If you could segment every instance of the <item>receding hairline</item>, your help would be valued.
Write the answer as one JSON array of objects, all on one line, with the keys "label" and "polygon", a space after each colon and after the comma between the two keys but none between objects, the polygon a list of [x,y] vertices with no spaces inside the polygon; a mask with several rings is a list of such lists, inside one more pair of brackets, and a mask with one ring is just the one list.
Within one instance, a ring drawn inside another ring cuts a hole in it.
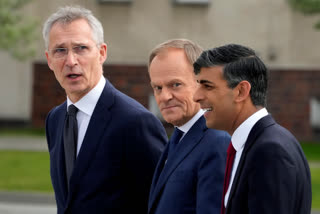
[{"label": "receding hairline", "polygon": [[103,27],[101,23],[93,14],[91,10],[85,8],[78,5],[73,5],[75,6],[69,6],[61,7],[54,13],[50,15],[44,23],[42,32],[45,43],[46,49],[48,48],[49,39],[49,35],[51,31],[52,27],[58,23],[64,24],[66,25],[71,23],[74,21],[81,19],[86,20],[87,23],[92,31],[93,38],[97,44],[100,44],[104,42],[104,36]]},{"label": "receding hairline", "polygon": [[150,65],[155,57],[160,54],[167,52],[171,49],[175,49],[182,50],[185,54],[190,64],[192,65],[201,54],[203,50],[204,49],[197,44],[190,40],[186,39],[171,39],[159,44],[150,52],[149,59],[148,67],[150,67]]},{"label": "receding hairline", "polygon": [[78,17],[78,18],[70,20],[60,19],[59,19],[52,23],[52,24],[48,32],[48,37],[50,34],[50,33],[55,26],[60,25],[63,27],[69,26],[70,25],[74,23],[75,22],[79,21],[83,21],[87,24],[91,31],[91,33],[93,33],[93,29],[88,20],[84,17]]}]

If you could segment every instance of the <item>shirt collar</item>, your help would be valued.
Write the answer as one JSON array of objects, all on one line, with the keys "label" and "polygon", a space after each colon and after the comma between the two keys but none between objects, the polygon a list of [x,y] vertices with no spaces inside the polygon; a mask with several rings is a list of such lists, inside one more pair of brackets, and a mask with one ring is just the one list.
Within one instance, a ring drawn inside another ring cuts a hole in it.
[{"label": "shirt collar", "polygon": [[263,108],[256,112],[248,118],[236,129],[231,138],[232,144],[236,151],[239,151],[244,145],[246,141],[251,130],[256,123],[262,118],[268,115],[266,108]]},{"label": "shirt collar", "polygon": [[[74,104],[79,110],[86,114],[90,116],[92,115],[95,107],[101,94],[102,94],[103,89],[106,82],[105,78],[102,75],[97,85],[83,97],[77,102],[75,103]],[[67,105],[69,108],[69,105],[73,104],[69,97],[67,97]]]},{"label": "shirt collar", "polygon": [[188,122],[181,126],[177,127],[177,128],[185,133],[187,133],[189,130],[200,117],[204,114],[204,110],[200,109],[197,113],[197,114],[194,115]]}]

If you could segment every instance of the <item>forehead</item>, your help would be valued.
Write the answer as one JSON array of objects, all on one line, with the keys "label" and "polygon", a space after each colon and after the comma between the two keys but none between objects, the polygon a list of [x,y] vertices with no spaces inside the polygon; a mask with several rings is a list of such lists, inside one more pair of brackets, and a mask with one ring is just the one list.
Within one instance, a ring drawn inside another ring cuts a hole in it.
[{"label": "forehead", "polygon": [[200,73],[196,75],[196,79],[199,81],[204,80],[209,80],[211,82],[221,81],[225,81],[225,79],[223,77],[223,66],[215,66],[213,67],[205,67],[201,68]]},{"label": "forehead", "polygon": [[167,82],[176,79],[186,80],[192,79],[194,80],[193,66],[189,62],[185,53],[183,49],[170,49],[160,53],[156,56],[154,58],[151,63],[149,67],[149,73],[151,82]]},{"label": "forehead", "polygon": [[93,41],[93,35],[91,27],[85,19],[77,19],[73,21],[68,23],[58,22],[54,23],[50,31],[49,36],[49,46],[60,44],[77,43],[81,43],[86,42]]}]

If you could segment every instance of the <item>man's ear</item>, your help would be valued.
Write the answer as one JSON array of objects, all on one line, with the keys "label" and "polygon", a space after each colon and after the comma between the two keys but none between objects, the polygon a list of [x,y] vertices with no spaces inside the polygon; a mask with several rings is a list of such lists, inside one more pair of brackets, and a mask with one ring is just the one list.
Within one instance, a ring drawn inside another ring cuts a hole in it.
[{"label": "man's ear", "polygon": [[103,64],[107,58],[107,45],[104,43],[103,42],[100,46],[99,53],[100,51],[100,63]]},{"label": "man's ear", "polygon": [[236,94],[235,99],[236,102],[241,102],[245,100],[249,97],[250,97],[251,84],[247,81],[242,81],[236,86],[235,90],[234,88]]}]

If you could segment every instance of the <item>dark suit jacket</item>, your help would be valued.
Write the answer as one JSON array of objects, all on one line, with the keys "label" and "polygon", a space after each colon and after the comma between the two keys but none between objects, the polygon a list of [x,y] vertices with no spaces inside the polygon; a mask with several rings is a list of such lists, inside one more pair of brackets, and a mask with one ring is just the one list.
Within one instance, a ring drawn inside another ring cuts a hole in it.
[{"label": "dark suit jacket", "polygon": [[227,147],[230,141],[230,137],[226,132],[209,129],[206,126],[203,115],[192,127],[186,134],[179,143],[174,155],[169,158],[165,164],[167,158],[168,146],[165,149],[158,164],[153,178],[149,200],[149,214],[187,214],[192,213],[205,214],[220,213],[221,202]]},{"label": "dark suit jacket", "polygon": [[303,152],[299,144],[292,134],[276,123],[270,115],[259,120],[254,126],[248,136],[238,167],[230,193],[229,199],[226,210],[226,214],[273,214],[277,213],[282,214],[309,214],[311,209],[311,187],[310,172],[308,164]]},{"label": "dark suit jacket", "polygon": [[103,214],[108,213],[112,214],[135,213],[140,214],[147,213],[148,196],[154,170],[167,140],[167,136],[163,127],[159,120],[157,119],[139,103],[118,91],[107,81],[102,93],[95,108],[88,127],[70,179],[70,191],[68,195],[67,190],[65,168],[63,138],[63,128],[67,110],[66,102],[55,108],[48,114],[46,122],[46,130],[48,146],[50,154],[50,172],[59,214],[65,213],[80,214]]}]

